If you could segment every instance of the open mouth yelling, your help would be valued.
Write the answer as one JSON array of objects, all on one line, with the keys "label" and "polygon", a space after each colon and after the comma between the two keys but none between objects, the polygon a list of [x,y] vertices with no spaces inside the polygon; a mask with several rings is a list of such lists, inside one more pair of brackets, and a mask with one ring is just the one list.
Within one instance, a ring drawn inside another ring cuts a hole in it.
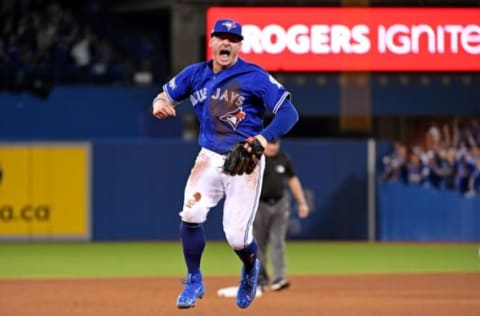
[{"label": "open mouth yelling", "polygon": [[221,51],[220,49],[219,55],[221,60],[224,61],[229,61],[231,54],[231,52],[230,51],[226,49],[222,49]]}]

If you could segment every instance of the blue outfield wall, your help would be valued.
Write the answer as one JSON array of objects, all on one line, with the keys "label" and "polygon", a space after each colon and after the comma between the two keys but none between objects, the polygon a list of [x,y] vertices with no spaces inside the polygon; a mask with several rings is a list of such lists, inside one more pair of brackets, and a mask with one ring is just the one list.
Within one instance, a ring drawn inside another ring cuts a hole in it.
[{"label": "blue outfield wall", "polygon": [[[199,148],[197,144],[174,140],[123,140],[119,141],[95,141],[93,147],[93,190],[92,194],[93,218],[92,236],[94,240],[178,240],[179,212],[182,206],[184,186]],[[367,141],[309,140],[284,139],[281,147],[290,155],[311,203],[313,212],[307,219],[299,219],[293,211],[288,234],[289,239],[334,240],[364,240],[368,239],[367,180]],[[468,199],[455,192],[436,191],[390,183],[377,183],[377,240],[384,241],[480,241],[480,198]],[[205,227],[207,239],[223,240],[222,219],[222,202],[210,211]],[[391,146],[387,143],[377,143],[377,161]]]},{"label": "blue outfield wall", "polygon": [[178,239],[179,213],[183,202],[183,188],[198,149],[195,144],[183,142],[177,140],[145,141],[95,141],[93,148],[93,207],[94,211],[92,232],[94,240],[119,240],[165,239],[170,240]]},{"label": "blue outfield wall", "polygon": [[[98,240],[121,239],[177,239],[179,218],[177,214],[181,207],[184,185],[198,149],[198,144],[181,142],[183,127],[181,114],[192,110],[188,101],[178,108],[177,117],[159,123],[151,114],[151,101],[161,87],[55,87],[47,101],[27,94],[12,94],[0,92],[0,138],[1,142],[16,141],[88,141],[93,143],[92,159],[93,177],[92,184],[93,238]],[[286,138],[282,148],[290,154],[313,206],[313,212],[309,218],[300,221],[293,212],[288,234],[293,239],[365,240],[367,236],[367,146],[365,140],[294,140]],[[477,199],[467,200],[447,193],[431,197],[442,202],[431,202],[438,211],[422,217],[428,204],[423,199],[432,192],[416,192],[414,188],[392,188],[386,191],[381,186],[378,191],[379,240],[480,240],[478,214],[470,210],[480,210]],[[375,80],[371,81],[372,115],[465,114],[480,114],[480,108],[476,102],[480,97],[479,76],[473,76],[468,86],[458,78],[445,86],[440,76],[434,76],[428,86],[417,80],[405,85],[393,80],[386,86]],[[322,86],[308,79],[303,85],[288,79],[285,84],[292,92],[301,115],[340,115],[340,87],[336,76],[329,76],[329,80]],[[474,226],[458,226],[439,229],[436,221],[426,220],[449,212],[446,207],[467,212],[460,218]],[[221,205],[211,211],[205,227],[209,239],[223,239]],[[390,143],[378,143],[377,148],[377,160],[390,151]]]},{"label": "blue outfield wall", "polygon": [[457,192],[449,191],[440,191],[416,187],[410,187],[400,183],[379,182],[377,186],[378,192],[378,240],[387,241],[480,241],[480,198],[467,198]]},{"label": "blue outfield wall", "polygon": [[[179,213],[182,206],[184,186],[199,148],[197,144],[173,140],[159,140],[155,141],[95,141],[93,148],[93,240],[130,240],[153,239],[178,240]],[[308,219],[300,220],[292,214],[292,221],[297,224],[289,233],[289,238],[306,239],[330,239],[363,240],[367,237],[366,164],[366,145],[364,141],[298,141],[284,140],[282,144],[285,151],[289,153],[294,161],[297,172],[312,199],[314,205],[312,214]],[[224,238],[221,222],[223,205],[221,204],[211,210],[205,225],[207,238],[220,240]]]},{"label": "blue outfield wall", "polygon": [[[92,142],[90,165],[90,235],[93,240],[178,240],[178,229],[180,221],[178,213],[182,208],[184,187],[199,148],[196,142],[187,142],[176,139],[125,139],[121,140],[97,140]],[[312,213],[307,219],[301,219],[292,211],[288,235],[289,239],[318,240],[367,240],[369,231],[368,220],[367,142],[360,140],[313,140],[283,139],[281,148],[292,157],[297,174],[301,180],[312,208]],[[480,197],[466,198],[455,192],[441,191],[405,186],[401,184],[377,182],[377,198],[377,240],[385,241],[480,241]],[[207,238],[211,240],[224,240],[222,225],[222,203],[210,211],[205,227]],[[390,143],[376,143],[377,162],[390,149]],[[4,177],[9,175],[10,167],[5,170]],[[8,142],[2,142],[2,146],[9,147]],[[27,142],[32,146],[36,146],[36,142]],[[19,142],[14,142],[11,146],[18,146]],[[30,189],[18,187],[19,191]]]},{"label": "blue outfield wall", "polygon": [[106,138],[182,137],[183,125],[181,118],[171,118],[158,125],[158,120],[151,115],[151,102],[160,88],[118,87],[72,86],[56,87],[47,100],[42,99],[26,93],[14,94],[0,92],[0,140],[23,140],[27,141],[44,140],[86,140]]},{"label": "blue outfield wall", "polygon": [[292,213],[288,236],[292,239],[323,239],[346,240],[363,240],[367,238],[367,145],[365,141],[347,140],[286,140],[282,142],[282,149],[289,154],[295,167],[296,172],[308,194],[310,202],[313,206],[311,215],[306,219],[299,220],[295,208]]},{"label": "blue outfield wall", "polygon": [[[183,129],[182,114],[192,111],[190,103],[186,101],[177,108],[177,117],[166,120],[160,124],[151,114],[151,102],[162,87],[108,87],[86,86],[60,86],[54,88],[47,100],[41,99],[27,93],[13,94],[0,91],[0,140],[24,140],[28,141],[43,140],[80,140],[110,138],[181,137]],[[419,79],[412,80],[407,84],[401,84],[398,77],[391,78],[388,84],[379,84],[378,75],[373,75],[370,82],[372,116],[395,115],[480,115],[480,108],[477,101],[480,97],[480,76],[471,76],[471,82],[467,85],[457,78],[447,85],[442,82],[442,76],[432,76],[430,83],[426,85]],[[341,116],[341,87],[339,75],[330,74],[327,81],[320,86],[313,77],[301,84],[293,79],[285,80],[285,86],[291,91],[300,115],[329,116]]]}]

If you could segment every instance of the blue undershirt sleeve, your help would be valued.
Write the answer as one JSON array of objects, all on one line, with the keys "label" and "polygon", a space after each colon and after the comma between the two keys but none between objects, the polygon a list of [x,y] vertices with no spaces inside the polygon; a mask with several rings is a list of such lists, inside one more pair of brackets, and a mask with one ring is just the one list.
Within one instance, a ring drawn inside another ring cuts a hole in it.
[{"label": "blue undershirt sleeve", "polygon": [[279,108],[274,117],[268,126],[262,130],[261,134],[265,137],[267,141],[271,141],[279,138],[288,132],[295,124],[298,121],[299,117],[298,113],[294,106],[289,99],[285,99],[283,103]]}]

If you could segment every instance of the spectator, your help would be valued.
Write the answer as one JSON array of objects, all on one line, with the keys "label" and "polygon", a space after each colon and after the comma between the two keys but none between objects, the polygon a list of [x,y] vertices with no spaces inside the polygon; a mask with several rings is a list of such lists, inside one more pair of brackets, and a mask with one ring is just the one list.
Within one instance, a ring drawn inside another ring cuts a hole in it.
[{"label": "spectator", "polygon": [[456,173],[455,180],[456,188],[463,194],[467,193],[470,189],[471,177],[475,169],[475,165],[468,153],[460,153],[457,159],[456,166]]},{"label": "spectator", "polygon": [[28,1],[13,5],[5,5],[0,15],[0,89],[5,88],[9,91],[20,92],[24,90],[29,91],[29,87],[35,84],[38,78],[49,78],[49,83],[90,83],[87,70],[92,62],[92,58],[96,57],[93,73],[102,79],[102,83],[115,83],[126,77],[125,72],[128,68],[119,66],[127,62],[125,58],[120,60],[113,58],[116,54],[110,40],[106,37],[93,51],[92,34],[88,25],[78,19],[79,12],[71,11],[69,2],[53,2],[42,0]]},{"label": "spectator", "polygon": [[435,147],[435,146],[439,146],[442,138],[441,131],[438,125],[435,121],[433,121],[430,126],[427,132],[427,141],[428,145]]},{"label": "spectator", "polygon": [[395,142],[394,147],[394,151],[392,155],[384,157],[382,161],[383,165],[383,171],[380,177],[382,180],[393,181],[400,180],[405,181],[405,166],[407,158],[407,149],[405,145],[399,142]]},{"label": "spectator", "polygon": [[445,149],[440,149],[434,152],[432,156],[428,162],[429,173],[428,178],[428,182],[430,186],[436,189],[453,189],[454,187],[453,182],[451,181],[454,171],[454,157],[455,153],[453,150],[453,160],[448,160],[448,155],[449,151]]},{"label": "spectator", "polygon": [[153,76],[152,63],[150,59],[146,59],[144,60],[143,60],[141,65],[139,69],[135,71],[133,79],[135,84],[138,85],[143,85],[147,86],[152,84],[153,82]]},{"label": "spectator", "polygon": [[471,196],[480,195],[480,160],[476,160],[475,163],[475,167],[472,172],[469,185],[469,195]]},{"label": "spectator", "polygon": [[408,155],[408,159],[402,159],[403,155],[399,153],[408,151],[406,146],[403,150],[397,141],[394,146],[394,152],[390,155],[384,157],[382,161],[383,167],[380,179],[386,181],[403,181],[407,184],[438,189],[455,190],[467,196],[478,195],[477,191],[480,184],[479,172],[480,150],[477,138],[480,137],[480,127],[478,119],[464,120],[455,117],[452,123],[452,134],[448,124],[442,124],[441,130],[437,128],[437,123],[433,122],[425,134],[425,150],[420,146],[415,146],[411,149],[412,153]]},{"label": "spectator", "polygon": [[91,70],[93,75],[98,78],[105,77],[109,69],[110,64],[112,56],[111,48],[105,39],[97,39],[94,43],[93,49],[93,53],[92,68]]},{"label": "spectator", "polygon": [[426,183],[426,181],[428,174],[428,167],[424,165],[421,158],[421,154],[418,149],[414,149],[408,158],[406,165],[406,176],[407,184],[411,185],[422,186]]},{"label": "spectator", "polygon": [[472,138],[475,145],[476,146],[480,146],[480,123],[478,119],[472,119],[470,125],[470,133]]},{"label": "spectator", "polygon": [[71,56],[73,59],[75,64],[78,68],[83,70],[89,66],[91,62],[90,44],[91,40],[90,35],[88,30],[83,30],[79,35],[77,39],[74,43],[71,50]]},{"label": "spectator", "polygon": [[44,16],[40,18],[39,25],[37,31],[36,41],[37,47],[39,53],[47,52],[54,41],[55,36],[57,27],[52,20],[48,19],[49,18]]}]

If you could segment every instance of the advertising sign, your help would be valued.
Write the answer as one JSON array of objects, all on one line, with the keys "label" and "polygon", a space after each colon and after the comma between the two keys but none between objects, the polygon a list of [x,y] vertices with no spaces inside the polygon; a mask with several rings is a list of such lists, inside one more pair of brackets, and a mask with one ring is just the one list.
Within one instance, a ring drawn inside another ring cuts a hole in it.
[{"label": "advertising sign", "polygon": [[90,232],[89,224],[90,202],[90,180],[90,150],[88,144],[73,144],[53,145],[43,144],[1,143],[0,151],[0,239],[88,239]]},{"label": "advertising sign", "polygon": [[[244,39],[240,55],[248,61],[259,64],[268,71],[401,71],[480,71],[480,9],[474,8],[330,8],[316,7],[211,7],[207,12],[207,35],[217,19],[231,17],[242,24]],[[211,52],[207,48],[207,57],[211,59]]]}]

